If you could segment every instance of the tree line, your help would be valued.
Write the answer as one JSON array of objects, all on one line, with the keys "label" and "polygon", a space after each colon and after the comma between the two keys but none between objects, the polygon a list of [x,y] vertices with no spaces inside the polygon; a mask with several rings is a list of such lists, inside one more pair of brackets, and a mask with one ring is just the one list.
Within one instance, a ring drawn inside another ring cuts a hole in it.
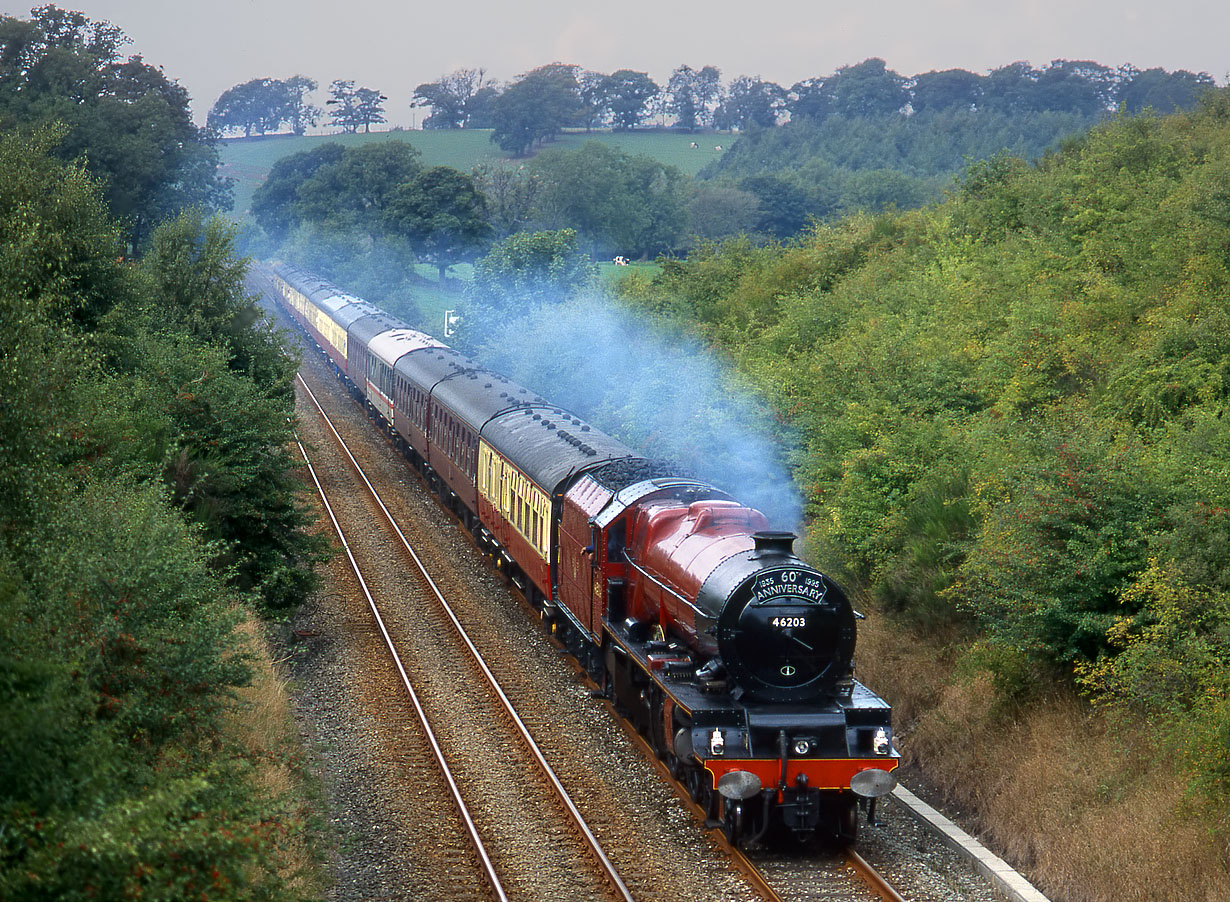
[{"label": "tree line", "polygon": [[[423,128],[491,128],[493,140],[510,153],[521,156],[566,128],[610,127],[619,130],[639,129],[652,121],[684,130],[770,128],[788,121],[822,121],[831,116],[867,118],[947,111],[978,111],[1008,114],[1055,112],[1089,116],[1121,108],[1133,113],[1150,107],[1162,112],[1191,108],[1200,93],[1214,84],[1208,73],[1106,66],[1092,61],[1056,60],[1040,68],[1018,61],[983,74],[955,68],[906,77],[888,68],[882,59],[874,58],[786,86],[743,74],[724,84],[718,67],[679,65],[665,85],[659,85],[645,72],[623,69],[607,74],[557,62],[530,70],[505,86],[487,77],[485,69],[465,68],[416,86],[410,106],[429,109]],[[301,88],[316,83],[299,76],[285,81],[261,78],[231,89],[218,98],[210,119],[220,129],[262,134],[288,125],[299,134],[304,123],[316,124],[323,111],[310,107],[313,117],[304,119]],[[334,81],[330,92],[331,124],[350,132],[386,121],[385,96],[371,88],[356,88],[354,82]],[[298,93],[298,104],[287,101]]]},{"label": "tree line", "polygon": [[[252,198],[252,216],[271,241],[285,249],[296,247],[318,260],[363,255],[378,248],[385,259],[432,263],[443,281],[451,265],[476,260],[495,242],[517,233],[572,229],[586,252],[595,257],[619,254],[647,258],[672,251],[682,243],[691,221],[690,205],[696,190],[679,170],[650,158],[589,141],[578,150],[548,149],[524,165],[486,165],[468,174],[447,166],[423,166],[419,152],[405,141],[390,140],[353,147],[330,143],[280,159]],[[713,212],[713,222],[722,222],[723,213]]]}]

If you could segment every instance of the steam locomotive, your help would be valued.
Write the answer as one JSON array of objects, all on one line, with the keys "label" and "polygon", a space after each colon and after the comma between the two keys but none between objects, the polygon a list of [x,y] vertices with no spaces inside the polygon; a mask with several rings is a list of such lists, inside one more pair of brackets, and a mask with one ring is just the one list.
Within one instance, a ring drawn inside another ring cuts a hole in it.
[{"label": "steam locomotive", "polygon": [[795,555],[793,533],[772,531],[764,515],[666,462],[646,458],[567,411],[364,301],[293,267],[278,264],[258,276],[315,344],[350,392],[360,399],[448,506],[532,604],[559,639],[731,841],[752,847],[784,837],[856,836],[859,804],[891,792],[898,756],[893,746],[889,705],[852,678],[857,615],[841,587]]}]

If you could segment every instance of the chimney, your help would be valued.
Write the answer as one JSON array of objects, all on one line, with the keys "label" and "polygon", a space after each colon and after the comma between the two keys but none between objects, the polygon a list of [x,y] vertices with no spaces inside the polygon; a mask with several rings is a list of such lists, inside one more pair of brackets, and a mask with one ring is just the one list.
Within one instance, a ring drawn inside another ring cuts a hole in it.
[{"label": "chimney", "polygon": [[753,559],[774,555],[783,556],[793,555],[793,543],[797,537],[795,533],[787,531],[760,531],[753,534],[754,546]]}]

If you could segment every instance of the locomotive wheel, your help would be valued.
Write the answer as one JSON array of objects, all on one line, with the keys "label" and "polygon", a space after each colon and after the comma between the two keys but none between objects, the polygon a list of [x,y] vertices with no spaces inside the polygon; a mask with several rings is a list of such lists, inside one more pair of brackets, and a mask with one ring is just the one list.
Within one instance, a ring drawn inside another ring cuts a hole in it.
[{"label": "locomotive wheel", "polygon": [[722,830],[728,841],[733,845],[737,845],[743,833],[743,802],[739,800],[725,800],[723,805]]},{"label": "locomotive wheel", "polygon": [[852,844],[857,841],[858,829],[858,812],[857,803],[850,803],[844,807],[840,815],[838,834],[839,841],[846,844]]},{"label": "locomotive wheel", "polygon": [[694,765],[688,765],[683,776],[683,782],[688,791],[690,796],[695,803],[701,804],[704,793],[702,782],[702,773],[700,769]]},{"label": "locomotive wheel", "polygon": [[684,773],[685,766],[674,753],[668,752],[665,758],[665,762],[672,778],[680,781]]}]

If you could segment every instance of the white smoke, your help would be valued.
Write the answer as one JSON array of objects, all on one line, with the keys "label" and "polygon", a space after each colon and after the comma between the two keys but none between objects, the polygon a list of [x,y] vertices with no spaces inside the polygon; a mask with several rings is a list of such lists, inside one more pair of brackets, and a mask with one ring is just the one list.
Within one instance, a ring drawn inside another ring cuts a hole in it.
[{"label": "white smoke", "polygon": [[775,528],[800,530],[802,503],[785,461],[784,452],[794,444],[786,426],[775,420],[765,401],[738,387],[732,373],[696,340],[662,334],[598,293],[537,306],[526,314],[509,318],[497,316],[484,323],[466,322],[477,359],[581,416],[640,452],[678,462],[685,470],[765,513]]}]

